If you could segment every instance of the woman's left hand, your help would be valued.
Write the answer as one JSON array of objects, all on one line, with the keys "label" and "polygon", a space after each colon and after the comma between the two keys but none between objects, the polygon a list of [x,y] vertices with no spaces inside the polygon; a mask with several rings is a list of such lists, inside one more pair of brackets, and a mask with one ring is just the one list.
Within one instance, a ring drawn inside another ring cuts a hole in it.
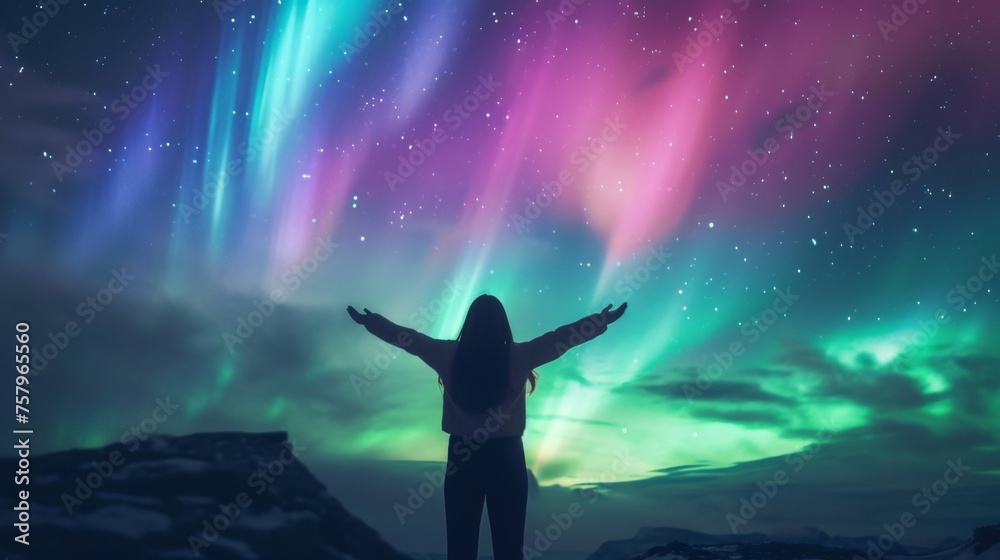
[{"label": "woman's left hand", "polygon": [[366,325],[369,319],[373,315],[368,308],[363,308],[364,314],[360,313],[352,306],[348,306],[347,310],[352,319],[357,323],[361,325]]}]

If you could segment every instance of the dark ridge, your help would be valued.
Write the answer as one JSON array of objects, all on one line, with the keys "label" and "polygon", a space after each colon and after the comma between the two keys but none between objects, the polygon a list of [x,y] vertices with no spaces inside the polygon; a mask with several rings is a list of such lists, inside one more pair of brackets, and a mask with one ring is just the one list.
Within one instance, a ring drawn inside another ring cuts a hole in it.
[{"label": "dark ridge", "polygon": [[[299,459],[309,458],[310,450],[289,443],[286,432],[255,433],[221,432],[176,436],[155,435],[144,440],[92,449],[75,449],[30,457],[30,546],[19,545],[9,538],[4,552],[13,560],[22,558],[125,559],[205,558],[214,559],[286,559],[291,558],[379,560],[411,560],[385,542],[371,527],[349,513]],[[15,472],[16,464],[13,458],[0,460],[2,472]],[[14,506],[13,496],[3,495],[0,506],[10,512]],[[197,557],[189,540],[193,536],[204,540]],[[205,529],[205,521],[222,530],[215,537]],[[237,507],[241,492],[249,501]]]}]

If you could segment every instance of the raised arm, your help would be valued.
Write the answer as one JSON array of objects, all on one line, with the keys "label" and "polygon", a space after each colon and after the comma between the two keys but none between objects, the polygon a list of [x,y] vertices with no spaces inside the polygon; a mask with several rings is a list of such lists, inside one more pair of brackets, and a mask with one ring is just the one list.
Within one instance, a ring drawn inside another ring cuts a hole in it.
[{"label": "raised arm", "polygon": [[627,303],[623,303],[618,309],[612,310],[612,305],[608,305],[601,312],[589,315],[575,322],[564,325],[520,345],[522,351],[523,367],[531,369],[552,361],[561,356],[571,348],[593,339],[607,331],[607,326],[620,318],[627,307]]},{"label": "raised arm", "polygon": [[353,320],[366,328],[369,332],[387,343],[398,347],[420,358],[432,368],[436,368],[439,361],[437,357],[441,354],[443,341],[435,339],[413,329],[396,324],[381,315],[364,308],[364,314],[360,313],[352,306],[348,306],[347,311]]}]

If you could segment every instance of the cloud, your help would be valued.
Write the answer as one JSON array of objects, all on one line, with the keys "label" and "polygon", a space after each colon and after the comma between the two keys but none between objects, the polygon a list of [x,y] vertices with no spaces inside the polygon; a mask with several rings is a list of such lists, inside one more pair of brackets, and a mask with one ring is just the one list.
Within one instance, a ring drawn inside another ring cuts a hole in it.
[{"label": "cloud", "polygon": [[747,409],[742,407],[734,409],[704,406],[697,406],[692,409],[691,415],[700,419],[732,423],[754,428],[760,427],[781,428],[786,422],[785,416],[776,410],[772,409]]},{"label": "cloud", "polygon": [[791,405],[795,403],[794,399],[769,392],[761,388],[758,383],[747,381],[714,381],[708,389],[702,390],[696,385],[697,373],[684,381],[652,382],[641,380],[620,386],[617,390],[629,392],[642,391],[671,400],[688,400],[684,388],[693,388],[701,390],[702,394],[698,396],[698,400],[741,403],[752,402]]},{"label": "cloud", "polygon": [[873,360],[859,360],[857,369],[848,368],[819,349],[807,345],[801,341],[787,340],[776,361],[781,366],[793,368],[804,388],[798,398],[807,397],[819,399],[839,399],[852,401],[859,405],[883,411],[894,410],[913,410],[921,408],[935,401],[938,397],[926,394],[918,381],[912,376],[885,369],[880,369]]}]

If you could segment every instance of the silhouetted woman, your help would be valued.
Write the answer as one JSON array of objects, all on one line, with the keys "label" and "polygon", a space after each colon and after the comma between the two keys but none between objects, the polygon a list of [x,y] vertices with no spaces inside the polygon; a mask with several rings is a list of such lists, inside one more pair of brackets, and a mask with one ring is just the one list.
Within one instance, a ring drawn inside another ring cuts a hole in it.
[{"label": "silhouetted woman", "polygon": [[472,302],[457,340],[439,340],[399,325],[365,308],[363,315],[350,305],[347,309],[351,317],[377,337],[418,357],[436,371],[444,391],[442,430],[450,435],[444,488],[446,516],[448,560],[476,560],[478,556],[478,536],[484,500],[488,509],[495,560],[521,560],[527,500],[527,475],[522,439],[526,419],[525,406],[526,383],[534,390],[538,376],[533,369],[558,358],[569,349],[601,334],[624,313],[627,303],[612,311],[611,305],[574,323],[565,325],[525,343],[514,343],[509,322],[503,306],[496,297],[483,294]]}]

